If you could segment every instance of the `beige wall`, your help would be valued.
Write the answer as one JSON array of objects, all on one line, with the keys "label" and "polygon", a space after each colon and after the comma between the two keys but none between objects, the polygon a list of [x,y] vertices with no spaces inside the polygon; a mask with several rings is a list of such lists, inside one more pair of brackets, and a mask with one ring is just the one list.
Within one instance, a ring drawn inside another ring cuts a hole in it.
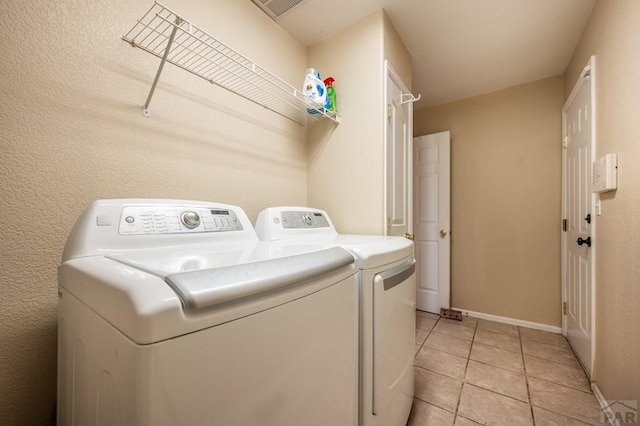
[{"label": "beige wall", "polygon": [[323,78],[329,74],[335,78],[338,111],[342,116],[342,122],[338,125],[326,122],[317,123],[309,127],[308,138],[308,205],[327,210],[340,233],[360,233],[381,234],[383,230],[383,189],[382,82],[383,40],[383,13],[381,9],[339,33],[308,49],[308,65],[321,71]]},{"label": "beige wall", "polygon": [[556,326],[561,326],[560,241],[559,229],[561,210],[561,110],[563,102],[564,79],[560,76],[492,93],[418,111],[414,114],[414,132],[415,136],[451,130],[452,252],[452,304],[457,308]]},{"label": "beige wall", "polygon": [[399,35],[386,14],[385,12],[384,17],[384,57],[391,65],[407,88],[412,88],[412,61],[409,53]]},{"label": "beige wall", "polygon": [[640,400],[640,117],[640,26],[640,2],[629,0],[601,0],[597,4],[567,70],[565,78],[565,95],[570,93],[580,72],[592,54],[596,54],[596,135],[597,157],[611,153],[618,153],[618,190],[602,195],[602,216],[596,217],[596,278],[596,342],[594,378],[606,399]]},{"label": "beige wall", "polygon": [[383,234],[385,225],[384,198],[384,121],[383,91],[384,75],[383,60],[388,59],[407,85],[411,88],[411,57],[383,10],[379,10],[354,25],[308,49],[308,65],[319,69],[324,76],[331,75],[336,79],[337,103],[343,121],[338,125],[326,122],[310,125],[308,133],[308,195],[309,205],[327,210],[340,233]]},{"label": "beige wall", "polygon": [[[56,271],[68,231],[83,208],[95,199],[114,197],[166,197],[213,200],[242,205],[253,219],[267,205],[306,205],[306,129],[172,66],[166,67],[151,105],[153,118],[142,118],[141,109],[160,60],[138,49],[132,48],[120,39],[153,3],[149,0],[96,2],[0,1],[0,130],[0,229],[0,361],[0,425],[45,425],[55,404],[56,368],[56,320],[57,292]],[[165,0],[166,4],[296,86],[301,86],[306,65],[306,50],[248,0],[217,0],[212,2]]]}]

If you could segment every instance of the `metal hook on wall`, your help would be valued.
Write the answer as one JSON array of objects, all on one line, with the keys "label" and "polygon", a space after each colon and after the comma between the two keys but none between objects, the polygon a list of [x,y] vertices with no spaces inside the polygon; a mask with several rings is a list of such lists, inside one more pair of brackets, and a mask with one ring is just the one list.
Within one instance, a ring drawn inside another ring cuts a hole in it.
[{"label": "metal hook on wall", "polygon": [[402,93],[400,96],[400,103],[403,104],[416,102],[420,100],[421,98],[421,94],[420,94],[416,97],[412,94],[410,93],[406,94]]}]

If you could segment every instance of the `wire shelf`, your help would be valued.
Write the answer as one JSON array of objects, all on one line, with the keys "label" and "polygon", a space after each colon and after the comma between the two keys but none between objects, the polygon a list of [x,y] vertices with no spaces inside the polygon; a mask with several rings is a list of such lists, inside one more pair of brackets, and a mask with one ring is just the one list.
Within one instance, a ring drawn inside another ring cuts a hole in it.
[{"label": "wire shelf", "polygon": [[301,92],[235,50],[161,4],[156,2],[122,39],[129,43],[162,59],[143,111],[146,116],[150,116],[149,105],[165,62],[173,64],[193,74],[277,113],[304,126],[308,117],[317,120],[325,118],[338,122],[336,113],[317,106]]}]

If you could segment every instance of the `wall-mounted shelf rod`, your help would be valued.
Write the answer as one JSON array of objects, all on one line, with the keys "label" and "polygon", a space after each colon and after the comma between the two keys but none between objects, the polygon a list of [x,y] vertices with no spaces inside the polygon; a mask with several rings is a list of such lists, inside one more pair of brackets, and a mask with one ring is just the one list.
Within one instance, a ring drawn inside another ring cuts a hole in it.
[{"label": "wall-mounted shelf rod", "polygon": [[232,48],[156,1],[154,4],[123,38],[128,43],[160,58],[161,62],[143,109],[144,116],[150,116],[150,103],[156,88],[165,63],[169,62],[189,72],[298,123],[304,125],[309,117],[313,120],[328,119],[339,123],[339,115],[324,108],[320,108],[301,92]]},{"label": "wall-mounted shelf rod", "polygon": [[182,22],[182,18],[176,17],[176,26],[174,26],[170,35],[163,55],[155,77],[153,82],[149,93],[143,108],[143,114],[146,118],[151,116],[149,106],[152,98],[161,74],[165,64],[176,34],[178,27]]}]

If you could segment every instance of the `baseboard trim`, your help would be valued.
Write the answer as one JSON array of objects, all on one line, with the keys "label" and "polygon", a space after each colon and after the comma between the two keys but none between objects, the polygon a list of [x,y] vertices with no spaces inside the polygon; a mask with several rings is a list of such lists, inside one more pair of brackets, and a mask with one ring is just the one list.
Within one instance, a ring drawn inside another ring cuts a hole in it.
[{"label": "baseboard trim", "polygon": [[621,426],[621,425],[618,419],[613,411],[610,406],[610,402],[606,400],[604,396],[598,386],[596,382],[591,382],[591,388],[595,397],[604,413],[609,425],[614,426]]},{"label": "baseboard trim", "polygon": [[525,327],[560,334],[562,331],[561,327],[558,327],[545,324],[528,321],[495,315],[472,311],[454,307],[453,309],[462,311],[464,315],[493,321],[513,325]]}]

